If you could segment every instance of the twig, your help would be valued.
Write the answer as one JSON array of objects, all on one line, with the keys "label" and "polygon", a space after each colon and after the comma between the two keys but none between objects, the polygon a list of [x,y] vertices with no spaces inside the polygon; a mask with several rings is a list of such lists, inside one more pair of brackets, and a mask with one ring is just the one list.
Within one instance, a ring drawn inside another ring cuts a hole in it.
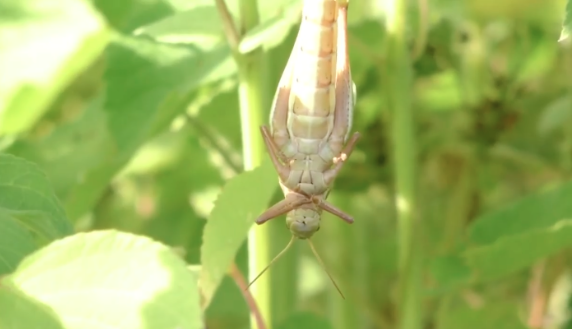
[{"label": "twig", "polygon": [[240,42],[240,36],[237,30],[231,15],[226,4],[224,0],[215,0],[217,9],[221,18],[223,24],[223,28],[228,41],[231,48],[234,52],[237,49]]},{"label": "twig", "polygon": [[263,320],[262,315],[258,307],[254,298],[248,289],[248,285],[244,277],[236,265],[236,263],[233,263],[230,270],[230,275],[233,279],[239,288],[244,297],[251,312],[256,320],[259,329],[265,329],[267,328]]},{"label": "twig", "polygon": [[528,326],[533,329],[537,329],[543,327],[547,301],[547,294],[543,285],[544,275],[546,265],[544,261],[541,262],[533,267],[532,277],[530,281],[528,291],[530,302],[530,308],[528,320]]}]

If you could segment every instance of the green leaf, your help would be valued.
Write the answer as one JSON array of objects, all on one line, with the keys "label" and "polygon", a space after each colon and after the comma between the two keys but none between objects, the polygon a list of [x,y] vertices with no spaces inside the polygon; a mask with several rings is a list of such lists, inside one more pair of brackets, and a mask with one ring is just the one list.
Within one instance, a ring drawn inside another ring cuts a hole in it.
[{"label": "green leaf", "polygon": [[53,192],[45,174],[34,164],[23,159],[8,154],[0,154],[0,274],[9,273],[16,267],[23,257],[52,240],[71,234],[73,230],[58,200]]},{"label": "green leaf", "polygon": [[2,285],[10,285],[16,287],[26,294],[52,307],[59,316],[67,329],[110,328],[130,329],[149,328],[170,328],[193,329],[202,328],[198,291],[195,280],[183,261],[167,247],[148,238],[115,231],[100,231],[79,234],[60,240],[49,245],[25,259],[14,273],[2,280]]},{"label": "green leaf", "polygon": [[276,328],[280,329],[333,329],[332,325],[325,319],[314,314],[307,312],[301,312],[293,314]]},{"label": "green leaf", "polygon": [[158,41],[170,43],[196,43],[200,48],[210,47],[224,40],[222,24],[213,1],[208,4],[202,5],[198,5],[189,9],[175,14],[153,23],[142,27],[136,30],[134,34],[141,35],[147,35]]},{"label": "green leaf", "polygon": [[24,294],[15,287],[8,285],[2,285],[0,288],[0,328],[15,328],[38,329],[65,329],[56,313],[47,305],[45,305]]},{"label": "green leaf", "polygon": [[567,3],[565,11],[565,16],[561,33],[559,40],[558,39],[559,42],[567,40],[572,30],[572,0],[568,0]]},{"label": "green leaf", "polygon": [[90,2],[78,0],[63,0],[59,1],[45,0],[0,0],[0,54],[0,71],[2,75],[0,82],[0,135],[19,133],[31,127],[49,107],[54,99],[71,81],[100,55],[107,43],[109,33],[101,17],[91,6]]},{"label": "green leaf", "polygon": [[416,103],[423,108],[432,111],[442,112],[447,111],[458,110],[463,104],[463,97],[461,88],[457,74],[452,70],[448,70],[427,77],[419,78],[416,83],[415,88],[416,98]]},{"label": "green leaf", "polygon": [[572,97],[569,95],[565,95],[550,102],[542,112],[537,128],[539,134],[545,136],[559,129],[565,128],[572,117]]},{"label": "green leaf", "polygon": [[531,230],[524,233],[500,238],[495,242],[486,246],[469,249],[465,254],[468,263],[477,275],[479,280],[494,280],[513,273],[514,272],[525,268],[544,258],[564,249],[572,246],[572,219],[560,221],[548,228]]},{"label": "green leaf", "polygon": [[222,280],[228,271],[240,246],[246,237],[255,220],[267,207],[277,186],[277,175],[269,159],[265,160],[261,166],[251,171],[236,176],[226,184],[217,200],[205,227],[203,235],[203,245],[201,251],[201,260],[202,268],[200,278],[201,291],[204,298],[204,308],[209,304]]},{"label": "green leaf", "polygon": [[557,187],[527,196],[499,210],[482,215],[476,220],[470,229],[470,237],[472,241],[478,244],[490,244],[501,238],[506,236],[519,234],[538,229],[547,228],[554,225],[560,220],[572,217],[572,182],[568,182]]},{"label": "green leaf", "polygon": [[465,264],[463,259],[457,254],[452,255],[437,257],[432,261],[431,267],[431,271],[433,278],[436,282],[437,287],[435,290],[430,292],[434,294],[437,293],[449,292],[449,291],[467,283],[470,278],[471,272],[469,267]]},{"label": "green leaf", "polygon": [[[148,35],[163,42],[176,43],[195,43],[202,47],[220,42],[226,42],[220,16],[214,3],[210,1],[205,3],[198,2],[191,5],[193,7],[136,30],[136,34]],[[261,21],[259,25],[250,30],[242,37],[239,47],[240,52],[247,53],[262,45],[267,50],[281,44],[288,35],[291,28],[298,21],[301,7],[301,0],[272,1],[267,7],[261,2]],[[230,1],[228,5],[233,16],[237,17],[236,3]]]},{"label": "green leaf", "polygon": [[502,302],[486,304],[483,308],[472,308],[465,306],[455,307],[442,313],[438,320],[437,329],[481,329],[486,328],[519,329],[524,329],[528,328],[520,321],[518,314],[518,307],[512,303]]},{"label": "green leaf", "polygon": [[132,150],[158,130],[158,126],[167,127],[174,117],[182,112],[188,104],[188,94],[201,85],[227,77],[235,73],[236,68],[226,45],[220,45],[206,51],[194,45],[169,45],[142,38],[136,38],[121,36],[109,48],[109,66],[105,76],[108,82],[106,110],[109,114],[109,127],[121,151]]},{"label": "green leaf", "polygon": [[[280,14],[262,22],[252,29],[246,32],[240,41],[239,47],[239,52],[245,54],[250,52],[263,45],[266,50],[280,45],[287,37],[290,31],[290,30],[299,19],[299,12],[291,10],[287,11],[286,10]],[[300,5],[299,1],[294,1],[289,7],[299,7]]]}]

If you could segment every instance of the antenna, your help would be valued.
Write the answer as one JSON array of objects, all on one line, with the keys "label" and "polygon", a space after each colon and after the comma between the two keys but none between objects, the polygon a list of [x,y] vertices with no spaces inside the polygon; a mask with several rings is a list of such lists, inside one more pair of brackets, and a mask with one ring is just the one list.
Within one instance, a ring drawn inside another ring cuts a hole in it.
[{"label": "antenna", "polygon": [[343,294],[333,278],[323,262],[313,244],[310,239],[307,239],[308,242],[312,251],[320,264],[324,270],[327,274],[333,284],[343,299],[345,299],[344,295]]},{"label": "antenna", "polygon": [[270,262],[270,264],[265,267],[248,285],[246,289],[247,290],[249,289],[251,285],[255,283],[258,278],[262,276],[281,256],[287,252],[287,251],[292,245],[295,239],[296,238],[293,234],[289,242],[285,248]]}]

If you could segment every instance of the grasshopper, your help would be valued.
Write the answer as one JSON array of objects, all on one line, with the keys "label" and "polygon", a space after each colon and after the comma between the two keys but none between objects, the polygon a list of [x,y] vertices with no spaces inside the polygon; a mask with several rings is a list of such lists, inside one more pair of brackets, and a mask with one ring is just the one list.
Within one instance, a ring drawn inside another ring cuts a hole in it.
[{"label": "grasshopper", "polygon": [[302,13],[303,17],[294,46],[280,80],[274,99],[270,116],[270,128],[262,126],[261,131],[266,148],[279,177],[279,183],[285,198],[268,209],[257,218],[256,223],[260,224],[287,213],[286,223],[292,234],[292,238],[284,250],[252,281],[251,285],[290,247],[296,238],[307,240],[313,252],[342,297],[343,295],[316,251],[310,239],[320,228],[322,210],[332,213],[348,223],[353,223],[353,218],[326,200],[336,177],[353,150],[360,135],[356,131],[348,141],[352,123],[353,110],[355,103],[355,86],[351,78],[347,40],[347,0],[304,0]]}]

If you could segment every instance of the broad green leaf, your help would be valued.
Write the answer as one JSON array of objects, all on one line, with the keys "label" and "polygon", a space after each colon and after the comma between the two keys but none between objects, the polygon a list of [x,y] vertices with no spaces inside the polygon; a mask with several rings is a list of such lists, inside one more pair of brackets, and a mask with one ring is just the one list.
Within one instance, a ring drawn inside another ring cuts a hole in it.
[{"label": "broad green leaf", "polygon": [[566,248],[572,247],[572,219],[569,219],[560,221],[548,228],[533,229],[523,233],[500,238],[490,245],[470,249],[463,254],[467,258],[467,262],[477,276],[479,280],[494,280],[525,268],[540,260]]},{"label": "broad green leaf", "polygon": [[[112,0],[93,0],[94,4],[105,17],[112,27],[124,33],[129,33],[141,26],[154,22],[172,14],[175,10],[172,4],[173,0],[124,0],[120,1]],[[193,2],[198,0],[193,0]]]},{"label": "broad green leaf", "polygon": [[2,280],[2,285],[13,286],[42,303],[51,306],[67,329],[112,328],[122,329],[161,328],[202,329],[199,297],[196,282],[183,261],[167,247],[148,238],[115,231],[99,231],[78,234],[53,243],[26,258],[14,273]]},{"label": "broad green leaf", "polygon": [[568,182],[557,187],[527,196],[503,208],[483,215],[478,218],[470,228],[470,237],[472,241],[478,244],[490,244],[505,236],[525,233],[528,231],[537,229],[548,228],[563,219],[572,218],[572,182]]},{"label": "broad green leaf", "polygon": [[0,71],[2,75],[0,82],[0,134],[15,134],[30,128],[44,113],[58,94],[81,72],[100,55],[107,43],[109,31],[99,14],[92,8],[90,2],[81,0],[63,0],[59,1],[45,0],[0,0]]},{"label": "broad green leaf", "polygon": [[[58,231],[50,217],[41,211],[24,211],[8,210],[0,207],[0,274],[8,273],[14,270],[18,264],[24,257],[53,240],[63,236],[65,234]],[[69,227],[67,234],[71,234],[72,230]]]},{"label": "broad green leaf", "polygon": [[486,328],[511,329],[526,329],[527,327],[523,324],[519,318],[519,314],[517,305],[505,302],[497,302],[486,304],[482,307],[478,308],[472,308],[465,306],[456,306],[441,313],[438,320],[437,329],[482,329]]},{"label": "broad green leaf", "polygon": [[132,150],[158,130],[158,126],[166,127],[177,115],[183,112],[188,102],[189,93],[201,85],[227,77],[235,73],[236,68],[230,56],[228,47],[221,45],[206,51],[192,45],[176,45],[162,44],[148,39],[120,36],[109,48],[109,65],[106,73],[107,85],[107,102],[105,107],[109,114],[109,126],[121,152]]},{"label": "broad green leaf", "polygon": [[222,41],[224,36],[223,31],[222,24],[213,1],[208,4],[198,6],[198,5],[185,11],[180,12],[148,25],[142,27],[136,30],[134,34],[141,35],[147,35],[158,41],[169,43],[194,43],[201,48],[210,47]]},{"label": "broad green leaf", "polygon": [[[226,40],[220,17],[214,2],[210,1],[205,3],[196,2],[192,7],[156,22],[140,28],[135,33],[148,35],[159,41],[173,43],[195,43],[201,47]],[[242,36],[239,48],[240,52],[247,53],[262,45],[267,49],[272,48],[282,43],[287,36],[291,28],[299,19],[301,4],[300,0],[288,1],[272,1],[270,8],[263,7],[263,12],[260,24],[248,31]],[[237,12],[231,11],[235,19]],[[233,3],[228,3],[231,8],[233,8]]]},{"label": "broad green leaf", "polygon": [[203,245],[201,251],[201,260],[202,268],[199,282],[206,307],[212,299],[216,290],[229,269],[239,248],[244,241],[255,220],[266,208],[277,186],[276,173],[270,161],[266,159],[261,166],[251,171],[243,173],[233,178],[226,184],[217,200],[205,227],[203,235]]},{"label": "broad green leaf", "polygon": [[566,6],[564,20],[562,30],[560,35],[559,42],[567,40],[572,30],[572,0],[568,0]]},{"label": "broad green leaf", "polygon": [[26,227],[21,224],[9,214],[11,213],[0,208],[0,274],[5,274],[13,271],[21,260],[27,255],[33,252],[38,247],[35,242],[31,234]]},{"label": "broad green leaf", "polygon": [[307,312],[299,312],[293,314],[276,328],[279,329],[332,329],[333,327],[327,320],[314,314]]},{"label": "broad green leaf", "polygon": [[72,233],[73,229],[68,221],[59,201],[54,194],[46,176],[35,164],[14,156],[0,153],[0,274],[7,273],[14,269],[23,257],[48,242]]},{"label": "broad green leaf", "polygon": [[[256,49],[260,46],[264,45],[265,50],[278,46],[286,39],[291,29],[296,22],[298,22],[299,11],[288,10],[277,16],[271,18],[262,22],[258,25],[250,30],[241,38],[238,51],[244,54]],[[296,1],[289,6],[299,8],[300,3]]]},{"label": "broad green leaf", "polygon": [[90,101],[80,116],[73,122],[59,126],[48,136],[40,140],[19,140],[7,151],[13,154],[27,158],[32,159],[42,167],[53,183],[55,191],[62,201],[70,220],[74,222],[91,209],[98,201],[112,179],[130,159],[135,150],[128,150],[122,153],[118,150],[117,146],[107,127],[107,117],[103,108],[104,96],[99,95]]},{"label": "broad green leaf", "polygon": [[41,303],[30,296],[25,295],[15,287],[11,285],[2,285],[0,288],[0,328],[7,329],[16,329],[20,328],[31,329],[65,329],[56,313],[47,305]]}]

